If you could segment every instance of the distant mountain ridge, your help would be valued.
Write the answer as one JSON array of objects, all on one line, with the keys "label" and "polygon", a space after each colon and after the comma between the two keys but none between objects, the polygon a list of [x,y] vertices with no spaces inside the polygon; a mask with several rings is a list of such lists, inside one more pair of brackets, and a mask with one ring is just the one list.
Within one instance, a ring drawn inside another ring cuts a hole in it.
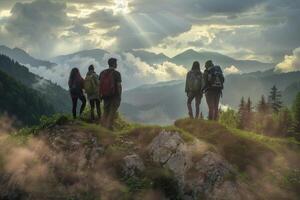
[{"label": "distant mountain ridge", "polygon": [[54,109],[53,109],[52,105],[45,101],[45,100],[40,93],[23,85],[5,73],[0,70],[0,92],[2,96],[0,99],[0,114],[7,113],[10,117],[12,116],[18,118],[16,119],[27,125],[38,124],[41,116],[46,115],[50,115],[54,113]]},{"label": "distant mountain ridge", "polygon": [[35,90],[42,94],[46,101],[53,106],[56,112],[69,112],[71,108],[70,102],[67,100],[69,96],[68,92],[61,87],[33,73],[29,72],[28,68],[12,60],[8,57],[4,55],[0,55],[0,70],[4,72],[27,87]]},{"label": "distant mountain ridge", "polygon": [[16,61],[17,61],[22,64],[28,64],[32,66],[33,67],[45,66],[46,67],[52,67],[56,65],[56,64],[51,62],[37,59],[31,56],[26,52],[23,50],[19,48],[14,48],[12,49],[3,45],[1,45],[0,48],[0,54],[5,55]]},{"label": "distant mountain ridge", "polygon": [[[169,124],[178,118],[181,118],[187,116],[186,97],[184,90],[185,80],[180,80],[178,81],[173,81],[144,85],[131,90],[125,91],[122,96],[123,106],[121,110],[127,118],[137,122],[163,124]],[[222,104],[236,109],[238,106],[242,97],[246,98],[250,97],[253,103],[253,107],[259,101],[262,95],[268,96],[271,88],[274,84],[282,93],[282,100],[286,106],[290,106],[295,98],[297,93],[300,92],[300,84],[299,80],[300,76],[300,72],[281,73],[277,73],[272,70],[268,70],[263,72],[257,72],[242,74],[229,75],[225,77],[223,96],[221,100]],[[206,117],[207,111],[206,100],[204,96],[201,103],[201,110]],[[129,106],[133,109],[128,109],[124,106]]]},{"label": "distant mountain ridge", "polygon": [[[150,65],[158,64],[162,64],[164,62],[171,62],[178,65],[183,65],[185,68],[190,69],[192,65],[193,61],[199,61],[202,68],[207,60],[212,60],[215,64],[220,65],[223,69],[232,66],[232,65],[239,69],[241,73],[247,73],[259,71],[263,71],[271,69],[275,67],[275,63],[265,63],[254,60],[238,60],[228,56],[215,52],[198,52],[192,49],[189,49],[171,58],[162,53],[155,53],[143,50],[133,50],[125,53],[129,53],[139,58],[144,62]],[[54,62],[63,62],[76,56],[83,58],[84,57],[93,58],[98,62],[103,64],[103,58],[105,54],[109,54],[109,52],[101,49],[94,49],[90,50],[79,51],[71,54],[69,54],[55,57],[51,59]],[[119,52],[120,55],[123,56],[122,52]]]},{"label": "distant mountain ridge", "polygon": [[231,57],[215,52],[198,52],[194,50],[190,49],[189,49],[177,55],[170,59],[170,61],[178,65],[182,65],[188,68],[192,66],[193,61],[199,61],[201,66],[205,66],[204,65],[207,60],[212,60],[216,65],[220,65],[223,69],[227,67],[234,66],[239,69],[242,73],[246,73],[258,71],[264,71],[269,69],[274,68],[275,65],[272,63],[263,63],[258,61],[252,60],[237,60]]}]

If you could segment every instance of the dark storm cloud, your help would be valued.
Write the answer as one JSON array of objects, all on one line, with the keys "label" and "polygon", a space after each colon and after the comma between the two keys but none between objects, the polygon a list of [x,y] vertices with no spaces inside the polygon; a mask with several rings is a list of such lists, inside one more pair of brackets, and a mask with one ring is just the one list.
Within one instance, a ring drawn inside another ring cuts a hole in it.
[{"label": "dark storm cloud", "polygon": [[[254,52],[258,55],[272,56],[276,60],[280,60],[285,54],[289,54],[300,45],[300,0],[228,0],[224,1],[218,0],[128,0],[129,13],[123,14],[112,9],[115,4],[115,0],[0,0],[0,10],[13,8],[10,17],[0,19],[0,32],[5,27],[7,34],[1,35],[0,42],[5,44],[9,41],[13,44],[27,49],[32,53],[44,56],[53,52],[54,46],[61,43],[60,39],[72,41],[75,36],[84,41],[91,41],[88,46],[95,45],[102,43],[101,38],[108,38],[116,40],[112,45],[115,49],[124,50],[135,48],[146,48],[158,45],[168,47],[168,44],[162,44],[163,40],[190,30],[192,26],[212,25],[232,26],[236,28],[222,30],[208,30],[215,36],[211,43],[198,38],[191,38],[190,42],[174,41],[179,48],[199,47],[207,47],[219,49],[240,49],[244,52]],[[95,11],[88,16],[76,16],[81,14],[82,8]],[[98,34],[98,29],[102,29],[94,41],[90,33]],[[81,43],[80,47],[87,46]]]},{"label": "dark storm cloud", "polygon": [[16,3],[11,11],[11,16],[6,23],[5,27],[8,32],[22,46],[25,46],[31,50],[31,51],[40,56],[45,56],[48,52],[53,50],[55,43],[54,41],[58,39],[59,32],[68,26],[69,22],[65,12],[66,7],[65,3],[61,3],[56,1],[54,2],[46,0],[42,0],[40,1],[35,1],[31,3]]},{"label": "dark storm cloud", "polygon": [[179,17],[169,15],[168,13],[158,13],[155,15],[151,15],[143,13],[136,13],[123,15],[119,13],[120,14],[116,14],[112,9],[103,9],[97,11],[93,13],[86,19],[82,20],[83,22],[88,23],[93,23],[99,28],[111,28],[116,27],[115,29],[111,29],[110,31],[106,33],[106,36],[115,37],[117,41],[117,45],[119,50],[128,50],[138,48],[147,48],[157,44],[164,38],[178,34],[189,30],[192,24]]}]

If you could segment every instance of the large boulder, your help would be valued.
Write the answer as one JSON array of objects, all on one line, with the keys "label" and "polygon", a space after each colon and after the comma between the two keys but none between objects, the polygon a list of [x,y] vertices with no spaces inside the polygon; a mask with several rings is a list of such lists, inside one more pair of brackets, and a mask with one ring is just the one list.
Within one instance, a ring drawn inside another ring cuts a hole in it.
[{"label": "large boulder", "polygon": [[193,141],[188,143],[184,141],[178,132],[174,132],[162,131],[156,136],[148,146],[147,149],[153,161],[160,164],[160,165],[169,169],[173,172],[176,179],[179,185],[183,199],[218,199],[221,195],[223,199],[242,199],[237,190],[238,184],[234,178],[235,173],[231,165],[218,154],[212,151],[209,145],[206,143],[196,139]]}]

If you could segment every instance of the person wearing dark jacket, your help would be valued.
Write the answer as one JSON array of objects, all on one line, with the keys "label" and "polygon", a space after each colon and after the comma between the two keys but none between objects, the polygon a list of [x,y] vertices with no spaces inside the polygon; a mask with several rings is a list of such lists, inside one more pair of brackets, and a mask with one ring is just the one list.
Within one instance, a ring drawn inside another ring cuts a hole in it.
[{"label": "person wearing dark jacket", "polygon": [[219,109],[219,102],[221,95],[222,97],[223,84],[225,80],[221,69],[219,66],[215,66],[211,60],[210,60],[205,63],[205,70],[203,75],[204,81],[204,85],[203,90],[205,93],[207,103],[209,111],[208,118],[210,120],[216,120],[218,119]]},{"label": "person wearing dark jacket", "polygon": [[68,84],[69,88],[70,95],[72,100],[72,108],[73,118],[76,119],[77,111],[76,113],[77,107],[77,103],[78,99],[82,102],[80,110],[80,117],[83,112],[85,108],[86,104],[86,99],[83,93],[84,81],[79,72],[78,68],[73,68],[70,73]]},{"label": "person wearing dark jacket", "polygon": [[114,120],[116,117],[117,111],[121,103],[122,85],[121,73],[116,70],[117,66],[117,59],[115,58],[109,58],[108,63],[109,67],[101,72],[99,77],[100,81],[100,95],[104,102],[104,111],[103,122],[104,126],[105,126],[111,130],[113,130],[113,126]]},{"label": "person wearing dark jacket", "polygon": [[195,107],[196,111],[195,114],[195,118],[199,118],[199,113],[201,100],[203,95],[202,92],[202,82],[203,82],[202,78],[202,74],[200,69],[200,65],[198,61],[195,61],[193,64],[192,68],[187,74],[186,78],[185,91],[187,95],[187,101],[188,113],[190,118],[194,118],[193,113],[192,106],[192,102],[195,98]]}]

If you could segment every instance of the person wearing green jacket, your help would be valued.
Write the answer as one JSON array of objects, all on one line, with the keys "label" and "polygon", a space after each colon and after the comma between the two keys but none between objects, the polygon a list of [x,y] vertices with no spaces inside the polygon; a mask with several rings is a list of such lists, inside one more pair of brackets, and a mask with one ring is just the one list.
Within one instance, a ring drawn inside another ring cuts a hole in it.
[{"label": "person wearing green jacket", "polygon": [[93,65],[90,65],[87,72],[85,80],[85,91],[90,104],[91,110],[91,119],[92,121],[95,120],[95,115],[94,113],[95,107],[96,105],[97,115],[100,120],[101,116],[100,100],[99,87],[99,78],[97,74],[95,73]]}]

